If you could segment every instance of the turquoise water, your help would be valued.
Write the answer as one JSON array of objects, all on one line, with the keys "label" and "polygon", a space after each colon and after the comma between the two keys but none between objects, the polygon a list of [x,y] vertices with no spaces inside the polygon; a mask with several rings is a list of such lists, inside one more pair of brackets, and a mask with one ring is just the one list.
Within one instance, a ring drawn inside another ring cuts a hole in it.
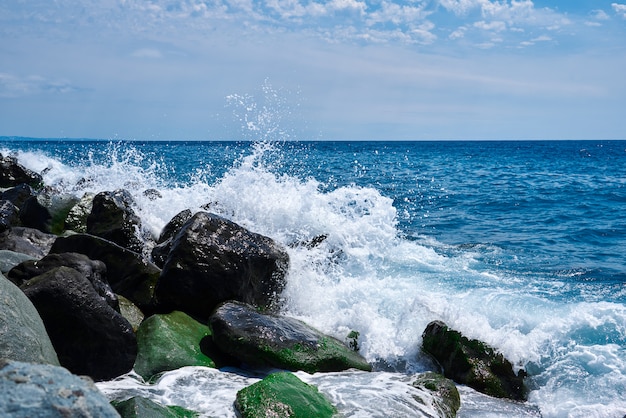
[{"label": "turquoise water", "polygon": [[[626,276],[624,257],[626,243],[626,141],[416,142],[133,142],[36,140],[0,137],[0,153],[15,153],[23,164],[44,174],[46,183],[72,194],[126,187],[135,197],[145,236],[155,235],[180,210],[211,203],[214,211],[286,245],[324,234],[329,237],[317,248],[289,247],[292,264],[282,310],[342,339],[353,329],[361,331],[361,352],[371,361],[404,376],[431,367],[419,352],[422,331],[429,321],[439,318],[466,335],[486,341],[529,372],[530,402],[545,417],[585,416],[622,417],[626,414]],[[466,416],[484,416],[495,407],[470,392],[464,392]],[[537,416],[537,410],[504,410],[503,416]],[[158,188],[163,198],[153,202],[142,194],[146,188]],[[370,405],[352,416],[377,416]],[[332,392],[332,386],[315,381]],[[221,412],[228,417],[230,405]]]}]

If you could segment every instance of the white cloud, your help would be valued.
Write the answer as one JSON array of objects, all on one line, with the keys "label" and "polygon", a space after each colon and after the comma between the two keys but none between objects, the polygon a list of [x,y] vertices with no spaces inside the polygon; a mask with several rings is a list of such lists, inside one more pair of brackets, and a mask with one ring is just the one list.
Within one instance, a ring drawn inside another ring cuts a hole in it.
[{"label": "white cloud", "polygon": [[454,40],[464,38],[468,27],[462,26],[458,28],[449,35],[449,39]]},{"label": "white cloud", "polygon": [[71,83],[65,80],[48,80],[43,77],[35,75],[31,76],[18,76],[6,73],[0,73],[0,98],[16,98],[46,93],[59,93],[63,94],[79,90],[72,86]]},{"label": "white cloud", "polygon": [[611,5],[615,12],[616,13],[620,15],[624,18],[626,19],[626,4],[612,3]]},{"label": "white cloud", "polygon": [[489,31],[494,31],[498,32],[503,31],[506,29],[506,23],[505,23],[501,21],[494,21],[490,22],[480,21],[474,23],[474,27],[484,30]]},{"label": "white cloud", "polygon": [[381,5],[381,9],[371,13],[368,17],[368,24],[383,23],[390,22],[396,25],[423,20],[428,14],[424,10],[424,6],[422,5],[417,7],[413,6],[401,5],[391,2],[383,1]]}]

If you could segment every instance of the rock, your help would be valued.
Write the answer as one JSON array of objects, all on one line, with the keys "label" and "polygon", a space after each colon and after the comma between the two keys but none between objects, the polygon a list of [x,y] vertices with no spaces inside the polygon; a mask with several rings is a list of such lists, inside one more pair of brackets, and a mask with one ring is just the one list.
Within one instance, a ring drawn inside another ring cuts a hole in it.
[{"label": "rock", "polygon": [[243,418],[277,417],[286,418],[307,418],[312,417],[321,418],[334,416],[337,412],[334,406],[313,386],[303,382],[291,373],[285,372],[272,373],[260,381],[239,391],[236,396],[235,407]]},{"label": "rock", "polygon": [[211,317],[209,324],[213,333],[213,340],[218,348],[228,354],[251,366],[280,368],[290,370],[301,370],[311,373],[325,371],[339,371],[351,368],[370,371],[371,367],[364,358],[335,338],[326,335],[298,320],[282,316],[260,313],[253,307],[240,302],[231,301],[220,305]]},{"label": "rock", "polygon": [[76,234],[66,237],[59,237],[51,248],[49,253],[78,252],[86,255],[93,260],[100,260],[105,263],[107,270],[107,279],[114,292],[126,297],[141,309],[145,314],[153,311],[153,297],[155,285],[161,272],[158,267],[142,258],[140,254],[128,250],[110,241],[89,234]]},{"label": "rock", "polygon": [[59,365],[59,361],[40,316],[36,309],[23,292],[6,278],[0,274],[0,315],[0,358],[24,362],[39,363],[45,363]]},{"label": "rock", "polygon": [[162,194],[156,189],[145,189],[142,194],[150,200],[153,201],[162,198]]},{"label": "rock", "polygon": [[133,397],[123,401],[114,401],[112,404],[122,418],[194,418],[200,415],[196,412],[177,406],[163,406],[146,398],[140,397]]},{"label": "rock", "polygon": [[34,418],[57,417],[80,417],[119,418],[119,415],[104,396],[90,380],[70,374],[65,368],[56,366],[10,361],[0,359],[0,416],[7,417],[30,417]]},{"label": "rock", "polygon": [[62,366],[68,368],[72,373],[88,375],[96,380],[107,380],[128,372],[132,367],[136,357],[137,349],[136,339],[131,326],[126,319],[108,305],[96,292],[87,278],[75,269],[67,267],[56,267],[26,282],[22,289],[37,309],[44,323]]},{"label": "rock", "polygon": [[13,268],[21,263],[25,261],[38,259],[29,255],[16,252],[8,250],[0,250],[0,273],[6,274]]},{"label": "rock", "polygon": [[48,209],[40,203],[37,197],[31,197],[25,201],[20,210],[20,219],[22,226],[37,229],[45,233],[50,233],[51,229],[50,228],[52,217]]},{"label": "rock", "polygon": [[198,366],[215,367],[215,362],[201,351],[201,341],[212,334],[209,327],[198,322],[184,313],[177,311],[167,314],[157,314],[145,319],[137,331],[138,353],[134,368],[137,373],[147,380],[152,376],[160,372],[177,369],[186,366]]},{"label": "rock", "polygon": [[173,239],[172,246],[155,290],[155,295],[158,303],[164,310],[182,310],[202,320],[206,319],[218,304],[227,300],[239,300],[266,309],[270,307],[284,287],[284,277],[288,268],[289,260],[287,253],[270,238],[251,232],[232,222],[213,214],[198,212],[186,222]]},{"label": "rock", "polygon": [[24,183],[36,188],[41,187],[43,180],[42,176],[26,168],[17,162],[16,158],[9,156],[4,156],[0,153],[0,187],[6,188],[15,186]]},{"label": "rock", "polygon": [[14,227],[0,233],[0,249],[4,250],[8,250],[28,255],[36,258],[40,258],[46,255],[49,251],[57,237],[54,235],[45,233],[37,229],[22,227]]},{"label": "rock", "polygon": [[18,208],[21,208],[26,201],[27,200],[32,197],[35,197],[37,194],[32,187],[27,184],[23,183],[6,190],[0,194],[0,199],[4,200],[8,200],[12,203]]},{"label": "rock", "polygon": [[118,294],[119,310],[122,316],[128,320],[132,327],[134,332],[136,332],[145,317],[143,313],[136,305],[126,298]]},{"label": "rock", "polygon": [[15,226],[19,226],[19,209],[14,204],[7,200],[0,200],[0,232],[6,231],[8,229]]},{"label": "rock", "polygon": [[172,245],[172,241],[174,237],[185,223],[192,217],[192,213],[190,209],[186,209],[174,216],[163,229],[157,241],[157,245],[152,249],[152,261],[158,266],[162,268],[166,260]]},{"label": "rock", "polygon": [[[429,391],[432,395],[430,401],[433,405],[438,412],[438,417],[451,418],[455,418],[461,405],[460,395],[453,381],[437,373],[431,372],[427,372],[418,376],[418,377],[411,385],[420,389]],[[427,404],[429,401],[428,399],[420,399],[422,403]]]},{"label": "rock", "polygon": [[81,199],[70,209],[64,221],[65,229],[74,231],[78,233],[87,233],[87,219],[92,210],[94,194],[89,193],[85,193]]},{"label": "rock", "polygon": [[65,221],[71,210],[79,201],[74,195],[66,194],[61,194],[53,190],[46,190],[46,192],[39,195],[38,198],[39,203],[47,209],[51,217],[49,224],[50,232],[59,235],[66,230]]},{"label": "rock", "polygon": [[441,365],[444,371],[444,375],[458,383],[466,385],[490,396],[518,400],[525,400],[527,392],[524,383],[525,372],[521,369],[517,375],[513,372],[512,364],[500,353],[481,341],[467,338],[457,331],[449,329],[442,321],[432,321],[426,328],[423,334],[423,349],[434,357]]},{"label": "rock", "polygon": [[102,261],[96,260],[92,260],[83,254],[77,253],[62,253],[58,254],[50,254],[39,260],[33,260],[25,261],[14,268],[9,272],[7,277],[18,286],[22,286],[23,283],[52,269],[63,266],[69,267],[75,269],[88,279],[94,289],[105,302],[114,309],[119,312],[119,305],[117,297],[111,288],[106,278],[106,266]]},{"label": "rock", "polygon": [[123,189],[119,189],[113,192],[102,192],[97,194],[93,199],[91,212],[87,219],[87,233],[98,236],[113,242],[125,248],[135,252],[141,253],[143,246],[137,235],[140,225],[140,220],[132,208],[133,203],[133,199],[129,192]]}]

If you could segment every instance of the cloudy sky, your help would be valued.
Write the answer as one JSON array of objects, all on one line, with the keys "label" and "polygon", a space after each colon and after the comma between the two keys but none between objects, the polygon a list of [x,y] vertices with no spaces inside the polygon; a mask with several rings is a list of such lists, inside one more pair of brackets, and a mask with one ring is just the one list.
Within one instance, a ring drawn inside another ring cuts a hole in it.
[{"label": "cloudy sky", "polygon": [[144,139],[254,139],[260,137],[303,139],[626,139],[626,1],[578,0],[84,0],[3,0],[0,4],[0,136]]}]

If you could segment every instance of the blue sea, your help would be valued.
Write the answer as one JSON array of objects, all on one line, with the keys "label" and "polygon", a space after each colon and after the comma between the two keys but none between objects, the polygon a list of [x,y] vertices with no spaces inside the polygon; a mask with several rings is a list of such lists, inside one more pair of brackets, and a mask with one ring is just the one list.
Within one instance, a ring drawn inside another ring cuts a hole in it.
[{"label": "blue sea", "polygon": [[[292,260],[281,310],[345,341],[350,330],[359,331],[360,352],[377,368],[374,373],[297,374],[301,379],[314,384],[334,402],[345,417],[407,417],[417,408],[407,384],[413,374],[436,367],[420,350],[422,332],[430,321],[441,320],[468,337],[485,341],[528,372],[529,402],[520,404],[487,397],[463,386],[460,417],[624,417],[626,408],[626,141],[482,141],[396,142],[256,141],[237,142],[49,140],[1,137],[0,153],[16,155],[22,164],[43,174],[46,183],[61,192],[75,194],[125,188],[133,194],[142,224],[141,236],[149,242],[178,211],[210,204],[211,210],[256,232],[272,237],[286,247]],[[132,373],[97,386],[113,400],[138,394],[197,410],[207,417],[236,417],[232,404],[236,391],[260,378],[251,373],[191,367],[166,373],[157,383],[148,386]],[[320,235],[328,236],[320,245],[310,248],[291,244],[306,242]],[[144,192],[156,188],[162,197],[152,201]]]}]

